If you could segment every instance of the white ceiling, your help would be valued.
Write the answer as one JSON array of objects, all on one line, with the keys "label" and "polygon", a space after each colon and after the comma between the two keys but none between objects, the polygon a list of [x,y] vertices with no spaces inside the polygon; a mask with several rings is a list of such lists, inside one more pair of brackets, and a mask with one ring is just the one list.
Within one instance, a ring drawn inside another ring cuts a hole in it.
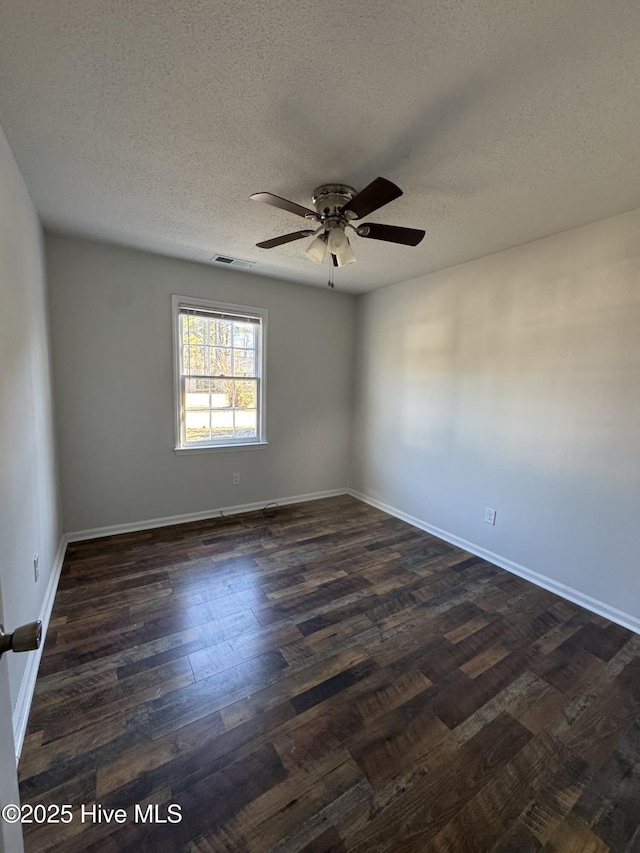
[{"label": "white ceiling", "polygon": [[640,206],[638,143],[640,136],[640,3],[629,0],[390,0],[235,0],[225,3],[196,0],[3,0],[0,12],[0,120],[43,220],[47,227],[202,261],[218,253],[256,262],[255,272],[325,286],[328,270],[303,258],[308,239],[270,250],[256,249],[255,242],[307,226],[300,217],[248,200],[252,192],[269,191],[309,207],[312,188],[329,180],[349,183],[359,189],[379,175],[395,181],[406,194],[366,220],[427,229],[426,239],[416,249],[353,237],[358,262],[336,271],[336,287],[353,294],[416,276]]}]

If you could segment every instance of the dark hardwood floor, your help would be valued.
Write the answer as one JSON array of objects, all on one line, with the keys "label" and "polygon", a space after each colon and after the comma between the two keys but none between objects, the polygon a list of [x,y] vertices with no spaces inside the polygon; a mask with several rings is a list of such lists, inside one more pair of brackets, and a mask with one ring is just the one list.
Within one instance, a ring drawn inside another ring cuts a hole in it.
[{"label": "dark hardwood floor", "polygon": [[[69,545],[44,652],[20,768],[22,802],[74,806],[72,822],[25,826],[26,851],[154,851],[321,853],[395,851],[626,853],[640,850],[640,637],[348,496],[280,508],[275,519],[257,513]],[[167,818],[169,803],[181,807],[181,823],[136,823],[136,813]],[[105,821],[112,809],[126,809],[123,825]],[[80,809],[98,803],[102,823]]]}]

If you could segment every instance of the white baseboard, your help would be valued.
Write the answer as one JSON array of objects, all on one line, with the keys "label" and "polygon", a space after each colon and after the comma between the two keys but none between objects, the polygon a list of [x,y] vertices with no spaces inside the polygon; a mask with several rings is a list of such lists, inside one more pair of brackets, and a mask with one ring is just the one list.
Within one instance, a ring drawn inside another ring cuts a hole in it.
[{"label": "white baseboard", "polygon": [[42,641],[39,649],[29,654],[12,719],[13,725],[16,760],[20,758],[36,683],[36,679],[43,650],[48,626],[62,569],[67,543],[67,537],[63,534],[60,541],[43,601],[39,618],[42,623]]},{"label": "white baseboard", "polygon": [[546,576],[525,567],[446,531],[436,527],[373,498],[367,496],[357,491],[349,489],[348,494],[380,510],[473,554],[530,582],[634,632],[640,634],[640,618],[633,616]]},{"label": "white baseboard", "polygon": [[67,542],[75,542],[133,532],[203,520],[217,517],[222,513],[229,515],[249,512],[263,509],[267,505],[276,503],[282,506],[350,494],[348,488],[339,489],[294,496],[282,497],[246,504],[227,507],[221,507],[194,513],[160,518],[72,532],[67,534]]}]

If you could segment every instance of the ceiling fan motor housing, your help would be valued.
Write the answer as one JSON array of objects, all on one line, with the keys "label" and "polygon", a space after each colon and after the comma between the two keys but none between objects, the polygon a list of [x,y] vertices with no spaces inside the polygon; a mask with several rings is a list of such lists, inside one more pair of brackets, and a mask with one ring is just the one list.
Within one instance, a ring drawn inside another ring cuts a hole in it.
[{"label": "ceiling fan motor housing", "polygon": [[323,222],[327,222],[331,225],[339,223],[347,223],[349,214],[342,213],[342,209],[357,193],[355,189],[346,185],[338,184],[325,184],[316,188],[313,194],[312,201],[319,217]]}]

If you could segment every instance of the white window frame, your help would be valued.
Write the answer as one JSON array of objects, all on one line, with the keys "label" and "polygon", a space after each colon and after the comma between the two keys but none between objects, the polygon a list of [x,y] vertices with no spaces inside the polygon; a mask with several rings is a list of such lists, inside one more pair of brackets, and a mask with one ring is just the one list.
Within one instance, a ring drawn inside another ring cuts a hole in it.
[{"label": "white window frame", "polygon": [[[175,452],[180,453],[191,453],[248,448],[258,448],[267,445],[266,434],[266,353],[267,309],[219,302],[200,298],[172,295],[172,311],[174,370]],[[197,442],[187,442],[185,434],[184,379],[182,368],[182,347],[180,323],[181,310],[185,308],[220,313],[241,317],[248,317],[258,320],[257,328],[258,344],[256,348],[257,386],[257,436],[250,438],[209,440]]]}]

